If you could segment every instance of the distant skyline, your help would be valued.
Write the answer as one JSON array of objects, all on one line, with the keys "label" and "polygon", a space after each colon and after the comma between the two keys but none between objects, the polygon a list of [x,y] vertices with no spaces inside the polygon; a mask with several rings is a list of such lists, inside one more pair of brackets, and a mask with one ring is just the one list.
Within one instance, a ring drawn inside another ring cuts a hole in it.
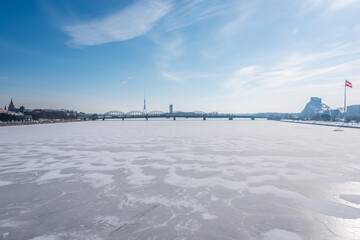
[{"label": "distant skyline", "polygon": [[142,110],[144,91],[146,92],[147,111],[158,110],[167,111],[169,104],[174,104],[174,110],[190,111],[194,110],[243,113],[262,112],[300,112],[311,97],[319,97],[332,108],[341,107],[343,103],[344,83],[346,78],[353,84],[353,88],[347,90],[347,105],[360,104],[360,0],[296,0],[292,1],[278,0],[265,1],[255,0],[191,0],[177,1],[173,0],[105,1],[73,0],[53,1],[25,1],[1,0],[0,5],[0,108],[7,106],[12,97],[17,108],[23,105],[27,108],[61,108],[102,113],[111,110]]}]

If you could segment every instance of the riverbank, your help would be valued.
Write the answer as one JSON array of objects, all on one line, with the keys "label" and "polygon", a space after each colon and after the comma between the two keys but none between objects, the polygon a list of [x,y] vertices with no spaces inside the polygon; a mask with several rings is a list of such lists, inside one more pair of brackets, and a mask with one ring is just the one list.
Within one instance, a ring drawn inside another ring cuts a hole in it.
[{"label": "riverbank", "polygon": [[79,120],[75,119],[77,120],[62,120],[42,121],[24,122],[14,122],[4,123],[0,123],[0,127],[13,126],[30,125],[45,124],[62,123],[80,122],[85,121],[90,121],[88,120]]},{"label": "riverbank", "polygon": [[312,121],[306,121],[288,120],[281,120],[281,122],[292,123],[304,124],[315,125],[324,126],[335,127],[352,128],[360,129],[360,124],[356,123],[345,123],[345,124],[342,122],[330,122]]}]

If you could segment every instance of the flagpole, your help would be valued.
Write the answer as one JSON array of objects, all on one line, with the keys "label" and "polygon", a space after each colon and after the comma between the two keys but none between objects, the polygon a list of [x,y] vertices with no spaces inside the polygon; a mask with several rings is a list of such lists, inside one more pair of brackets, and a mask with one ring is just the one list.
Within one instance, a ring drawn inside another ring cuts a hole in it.
[{"label": "flagpole", "polygon": [[345,84],[344,99],[344,124],[346,120],[346,114],[347,116],[346,112],[347,114],[346,107],[346,81],[345,79]]}]

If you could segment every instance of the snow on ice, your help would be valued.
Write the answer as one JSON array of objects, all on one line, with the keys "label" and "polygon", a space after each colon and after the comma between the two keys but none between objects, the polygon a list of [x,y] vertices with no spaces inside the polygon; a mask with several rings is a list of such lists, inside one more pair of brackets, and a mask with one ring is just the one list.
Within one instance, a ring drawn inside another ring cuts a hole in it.
[{"label": "snow on ice", "polygon": [[220,120],[200,121],[196,120],[122,121],[117,120],[7,127],[0,128],[0,239],[210,239],[358,239],[360,219],[360,150],[358,146],[360,135],[359,129],[348,129],[336,131],[329,127],[260,120],[253,121],[243,120],[230,121]]}]

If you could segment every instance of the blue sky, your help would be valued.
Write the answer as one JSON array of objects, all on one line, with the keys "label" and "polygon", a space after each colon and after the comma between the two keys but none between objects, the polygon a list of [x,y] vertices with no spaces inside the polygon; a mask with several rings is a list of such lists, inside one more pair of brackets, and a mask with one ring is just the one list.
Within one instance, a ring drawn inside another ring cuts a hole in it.
[{"label": "blue sky", "polygon": [[174,109],[186,111],[196,110],[226,112],[300,112],[311,96],[321,97],[330,107],[340,107],[343,103],[344,78],[353,83],[354,89],[348,89],[348,105],[360,104],[360,0],[262,0],[200,0],[184,1],[166,0],[120,1],[116,0],[98,1],[81,0],[45,1],[1,0],[0,5],[0,104],[7,105],[12,96],[16,106],[23,105],[27,108],[62,108],[101,113],[111,110],[129,111],[142,109],[144,90],[146,94],[148,110],[167,110],[170,103],[174,104]]}]

